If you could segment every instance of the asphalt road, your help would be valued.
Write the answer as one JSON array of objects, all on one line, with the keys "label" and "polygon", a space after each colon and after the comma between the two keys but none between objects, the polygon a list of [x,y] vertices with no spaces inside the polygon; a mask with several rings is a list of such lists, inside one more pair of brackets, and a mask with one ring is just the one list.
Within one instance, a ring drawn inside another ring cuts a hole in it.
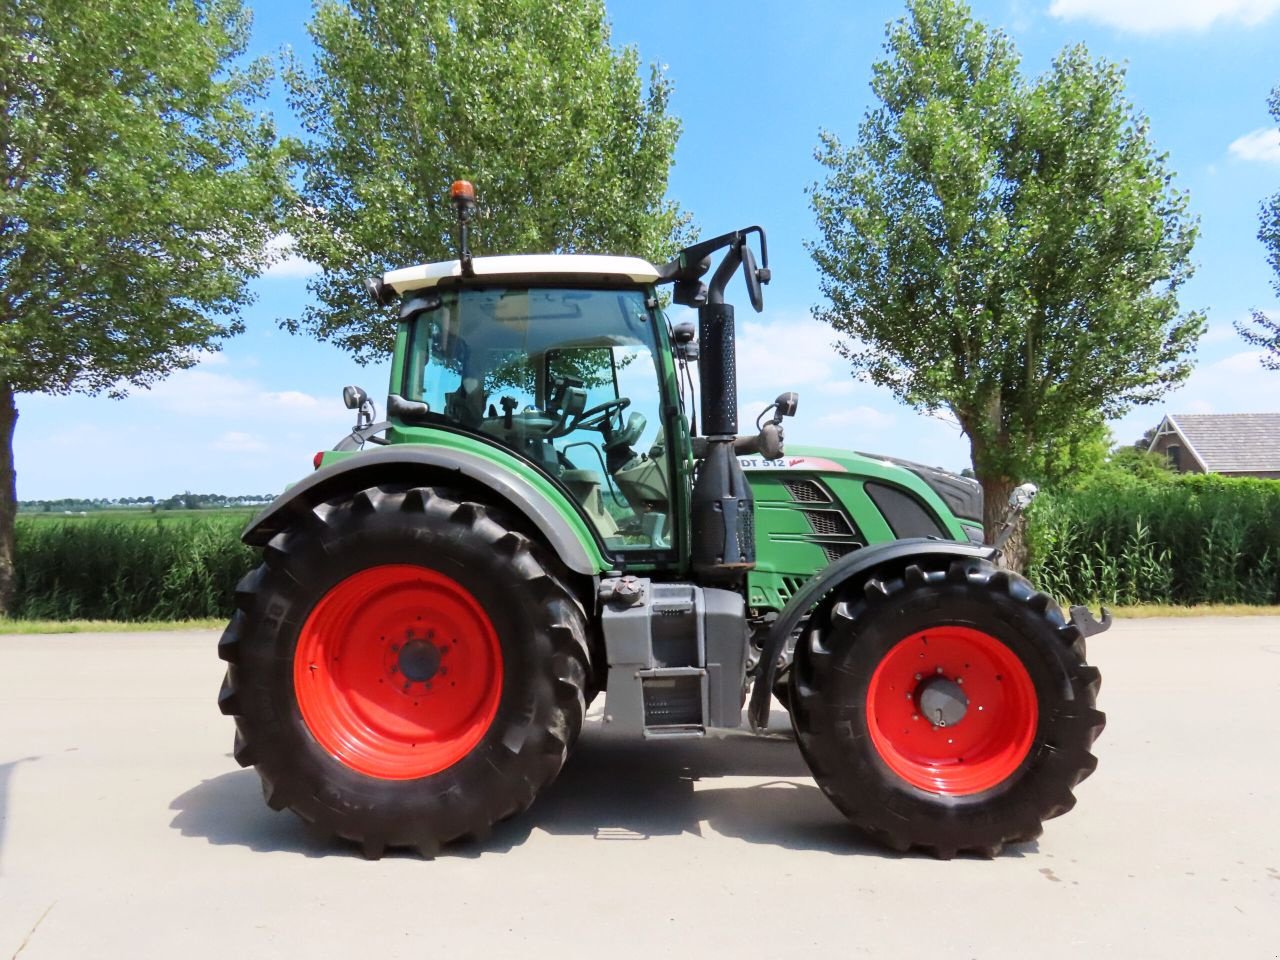
[{"label": "asphalt road", "polygon": [[406,854],[368,863],[352,850],[309,838],[297,819],[265,808],[254,772],[239,769],[229,755],[233,727],[213,702],[221,675],[213,633],[0,637],[0,958],[137,957],[571,957],[862,955],[881,957],[1280,957],[1280,618],[1125,621],[1090,643],[1091,658],[1103,671],[1108,728],[1099,743],[1100,769],[1079,788],[1077,810],[1049,824],[1041,841],[1012,848],[996,861],[888,855],[853,834],[813,784],[778,712],[776,736],[659,744],[617,740],[592,723],[561,778],[521,820],[502,826],[484,848],[462,848],[429,863]]}]

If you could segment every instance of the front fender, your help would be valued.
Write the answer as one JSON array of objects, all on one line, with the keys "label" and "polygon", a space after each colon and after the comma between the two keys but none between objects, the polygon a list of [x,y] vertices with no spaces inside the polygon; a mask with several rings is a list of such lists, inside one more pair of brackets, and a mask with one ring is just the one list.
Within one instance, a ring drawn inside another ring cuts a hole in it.
[{"label": "front fender", "polygon": [[867,547],[846,555],[816,574],[786,604],[767,635],[762,648],[759,673],[754,683],[749,710],[749,718],[753,729],[762,730],[767,726],[771,693],[776,678],[779,658],[789,637],[820,600],[838,586],[863,583],[884,567],[900,569],[912,563],[934,559],[972,558],[993,561],[998,552],[991,546],[916,538],[893,541]]},{"label": "front fender", "polygon": [[548,482],[538,483],[514,460],[510,463],[450,447],[423,445],[395,444],[359,453],[322,467],[281,494],[252,521],[242,534],[242,541],[251,546],[264,546],[299,514],[339,494],[382,483],[447,483],[462,476],[470,487],[478,485],[522,515],[543,535],[552,550],[569,569],[592,577],[610,568],[587,526],[570,503]]}]

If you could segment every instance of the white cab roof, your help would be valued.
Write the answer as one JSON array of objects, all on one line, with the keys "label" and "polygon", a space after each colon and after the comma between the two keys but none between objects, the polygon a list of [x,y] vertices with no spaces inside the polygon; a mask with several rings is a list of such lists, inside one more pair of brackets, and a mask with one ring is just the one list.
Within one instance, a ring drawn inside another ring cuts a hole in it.
[{"label": "white cab roof", "polygon": [[[602,255],[538,255],[477,257],[473,261],[476,276],[498,278],[514,281],[554,281],[558,277],[593,280],[602,283],[655,283],[659,275],[656,266],[640,258]],[[383,283],[400,294],[419,289],[435,287],[443,280],[463,276],[459,259],[445,262],[426,264],[390,271],[383,276]]]}]

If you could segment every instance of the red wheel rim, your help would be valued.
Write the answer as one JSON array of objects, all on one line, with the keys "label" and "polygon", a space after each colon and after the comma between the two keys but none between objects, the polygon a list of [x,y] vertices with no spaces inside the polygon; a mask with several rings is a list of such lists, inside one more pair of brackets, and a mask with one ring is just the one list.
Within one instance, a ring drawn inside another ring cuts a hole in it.
[{"label": "red wheel rim", "polygon": [[[968,627],[948,625],[916,632],[890,648],[873,673],[866,696],[869,736],[880,757],[895,774],[914,786],[938,794],[957,796],[976,794],[1001,784],[1017,771],[1032,746],[1039,718],[1035,687],[1024,665],[1010,648],[990,634]],[[923,706],[939,702],[929,689],[961,691],[968,704],[954,709],[963,714],[948,723],[939,710],[931,720]]]},{"label": "red wheel rim", "polygon": [[383,779],[404,780],[435,774],[464,758],[480,741],[496,716],[502,685],[502,660],[498,637],[489,619],[472,594],[451,578],[421,566],[398,564],[369,568],[340,581],[317,604],[302,627],[294,657],[294,691],[303,719],[312,735],[332,756],[359,773]]}]

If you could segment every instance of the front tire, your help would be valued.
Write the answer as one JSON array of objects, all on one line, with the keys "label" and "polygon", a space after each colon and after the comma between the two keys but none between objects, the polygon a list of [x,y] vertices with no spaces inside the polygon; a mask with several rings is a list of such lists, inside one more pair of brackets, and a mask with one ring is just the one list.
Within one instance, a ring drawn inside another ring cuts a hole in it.
[{"label": "front tire", "polygon": [[798,647],[792,671],[793,720],[800,748],[824,793],[858,827],[893,849],[923,848],[944,859],[966,850],[994,857],[1005,843],[1030,840],[1040,835],[1043,821],[1068,811],[1076,803],[1071,789],[1097,767],[1090,748],[1105,722],[1094,706],[1100,681],[1097,670],[1085,664],[1083,639],[1048,596],[1034,591],[1024,579],[981,561],[954,561],[946,571],[911,566],[895,579],[869,581],[862,590],[835,597],[816,613]]},{"label": "front tire", "polygon": [[255,765],[271,808],[292,810],[320,831],[356,842],[370,858],[390,847],[411,847],[430,857],[447,841],[487,836],[493,824],[523,810],[559,772],[581,728],[588,669],[585,614],[539,546],[511,528],[491,509],[432,488],[375,487],[316,506],[268,544],[262,565],[237,588],[237,610],[218,647],[229,666],[218,702],[236,721],[235,756],[242,766]]}]

